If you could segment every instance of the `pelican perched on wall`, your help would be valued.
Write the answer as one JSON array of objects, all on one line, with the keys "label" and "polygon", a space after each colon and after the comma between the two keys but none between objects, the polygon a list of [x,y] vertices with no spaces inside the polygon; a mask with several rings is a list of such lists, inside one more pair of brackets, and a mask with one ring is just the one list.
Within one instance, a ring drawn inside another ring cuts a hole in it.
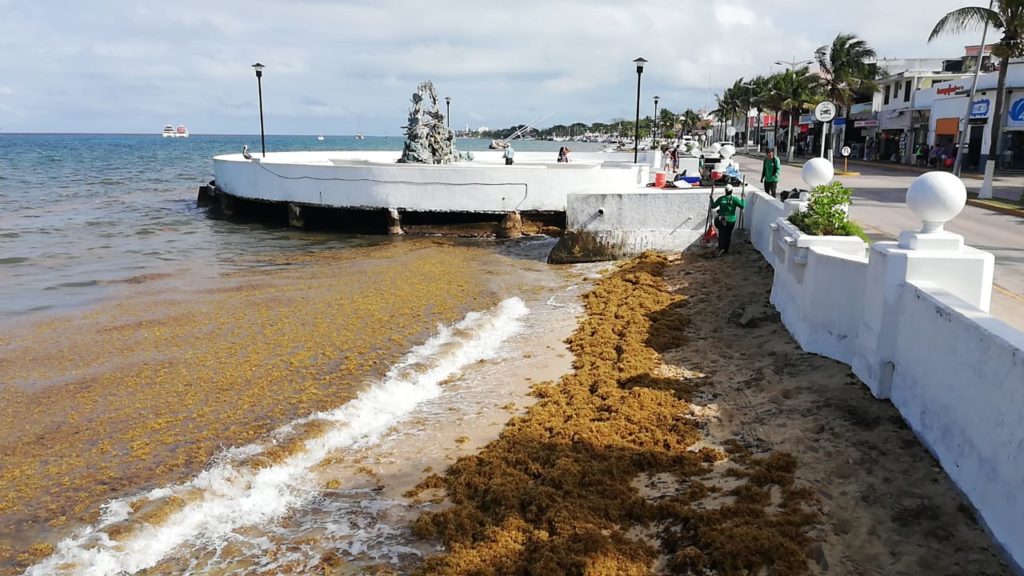
[{"label": "pelican perched on wall", "polygon": [[251,159],[252,155],[248,152],[248,147],[247,145],[243,145],[242,154],[245,159]]}]

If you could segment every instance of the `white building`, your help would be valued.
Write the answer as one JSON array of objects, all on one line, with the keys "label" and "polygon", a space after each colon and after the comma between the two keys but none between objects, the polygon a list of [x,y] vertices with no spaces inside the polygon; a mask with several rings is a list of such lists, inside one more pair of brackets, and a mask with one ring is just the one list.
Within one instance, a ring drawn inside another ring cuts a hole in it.
[{"label": "white building", "polygon": [[927,96],[919,104],[917,96],[923,91],[930,93],[933,85],[952,80],[960,80],[970,75],[959,72],[944,71],[947,62],[941,60],[912,60],[907,62],[908,68],[897,72],[893,72],[879,83],[880,90],[875,94],[874,108],[877,112],[876,138],[880,138],[879,147],[879,157],[884,160],[895,158],[904,163],[911,163],[915,146],[926,143],[929,131],[929,115],[919,112],[930,109]]},{"label": "white building", "polygon": [[[935,95],[931,106],[929,144],[960,144],[962,152],[966,154],[963,164],[965,170],[981,170],[987,160],[991,141],[991,125],[996,103],[996,89],[998,82],[998,72],[990,72],[979,76],[977,89],[965,135],[961,135],[960,122],[967,109],[972,79],[968,78],[938,84],[935,88]],[[1024,169],[1024,61],[1012,61],[1007,71],[1005,98],[1005,114],[1002,120],[1002,139],[997,168]]]},{"label": "white building", "polygon": [[913,162],[913,152],[916,146],[928,141],[932,86],[938,83],[967,77],[965,62],[971,58],[973,48],[976,56],[978,47],[967,47],[967,56],[959,59],[881,59],[876,64],[885,75],[878,83],[879,88],[870,102],[865,101],[851,106],[849,131],[853,131],[849,140],[858,141],[868,150],[860,149],[858,155],[870,156],[873,149],[877,149],[877,158],[884,161]]}]

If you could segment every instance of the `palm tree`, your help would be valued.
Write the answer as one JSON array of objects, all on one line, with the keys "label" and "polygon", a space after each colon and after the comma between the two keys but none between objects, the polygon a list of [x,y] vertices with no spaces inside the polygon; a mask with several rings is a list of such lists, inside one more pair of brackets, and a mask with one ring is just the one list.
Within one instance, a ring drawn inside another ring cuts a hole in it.
[{"label": "palm tree", "polygon": [[739,79],[730,87],[723,91],[722,96],[716,95],[717,107],[714,112],[715,116],[721,119],[724,124],[724,129],[723,140],[727,135],[730,122],[735,126],[735,120],[739,117],[740,113],[745,111],[741,102],[742,83],[742,79]]},{"label": "palm tree", "polygon": [[846,115],[857,91],[873,93],[879,88],[875,81],[878,77],[878,69],[875,63],[876,53],[867,43],[854,35],[839,33],[831,44],[819,47],[814,56],[820,69],[825,95],[842,109],[840,115]]},{"label": "palm tree", "polygon": [[991,197],[992,180],[1001,137],[1001,123],[1004,113],[1005,100],[1004,95],[1009,59],[1024,55],[1024,0],[993,0],[988,8],[973,6],[964,7],[949,12],[937,22],[929,37],[929,42],[946,33],[956,33],[986,25],[1002,31],[1003,35],[992,52],[996,56],[1000,58],[995,109],[992,118],[992,126],[990,140],[990,147],[985,170],[985,179],[979,197]]},{"label": "palm tree", "polygon": [[710,112],[715,117],[717,122],[721,122],[723,127],[723,133],[727,130],[728,122],[731,118],[733,114],[731,97],[726,89],[721,95],[715,94],[716,108]]},{"label": "palm tree", "polygon": [[773,141],[775,146],[778,146],[779,117],[784,107],[783,103],[785,99],[782,93],[779,89],[781,79],[785,74],[780,72],[768,76],[765,80],[765,92],[762,93],[759,99],[764,109],[774,114],[775,118],[773,125]]},{"label": "palm tree", "polygon": [[822,100],[824,96],[820,77],[810,73],[806,66],[795,70],[789,69],[777,76],[775,88],[782,99],[781,108],[787,112],[789,120],[789,127],[787,131],[787,149],[788,161],[792,162],[793,158],[792,135],[796,124],[793,118],[798,118],[802,110],[808,109]]},{"label": "palm tree", "polygon": [[838,34],[831,44],[819,47],[814,55],[821,71],[821,76],[827,97],[841,107],[848,108],[852,103],[855,91],[875,92],[878,87],[876,81],[878,74],[875,63],[876,53],[866,42],[851,34]]},{"label": "palm tree", "polygon": [[696,129],[700,121],[700,117],[696,112],[691,109],[685,110],[680,119],[683,125],[685,132],[691,132]]}]

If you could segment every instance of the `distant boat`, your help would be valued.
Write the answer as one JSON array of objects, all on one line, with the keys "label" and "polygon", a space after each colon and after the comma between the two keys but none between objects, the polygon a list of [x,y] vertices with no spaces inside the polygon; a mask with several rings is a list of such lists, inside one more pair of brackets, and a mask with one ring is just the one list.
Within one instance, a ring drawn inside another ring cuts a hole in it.
[{"label": "distant boat", "polygon": [[319,141],[324,141],[325,138],[324,137],[322,133],[315,138]]},{"label": "distant boat", "polygon": [[355,139],[359,140],[363,140],[364,139],[364,135],[362,133],[358,133],[355,135]]},{"label": "distant boat", "polygon": [[172,125],[168,124],[162,129],[162,137],[167,138],[189,138],[189,133],[187,129],[184,125],[180,125],[175,129]]}]

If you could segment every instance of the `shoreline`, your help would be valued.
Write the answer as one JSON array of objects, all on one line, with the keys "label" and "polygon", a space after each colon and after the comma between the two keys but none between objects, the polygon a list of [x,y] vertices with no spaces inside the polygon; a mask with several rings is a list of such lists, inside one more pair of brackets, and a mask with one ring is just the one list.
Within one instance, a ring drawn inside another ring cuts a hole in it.
[{"label": "shoreline", "polygon": [[[425,404],[375,446],[336,453],[312,470],[322,493],[313,507],[287,514],[269,549],[281,573],[299,573],[309,558],[327,573],[463,574],[472,570],[511,575],[529,567],[555,574],[597,570],[615,574],[710,573],[836,574],[1013,573],[965,501],[889,403],[875,401],[844,365],[800,351],[768,302],[772,271],[750,246],[741,242],[730,257],[708,260],[696,252],[670,258],[648,255],[623,263],[554,268],[535,259],[545,242],[508,243],[474,289],[487,300],[516,293],[529,303],[527,330],[502,357],[470,365],[460,377],[446,382],[445,400]],[[274,290],[309,274],[298,270],[360,257],[346,252],[347,256],[308,255],[280,269],[281,279],[260,278],[261,292],[283,298]],[[208,568],[253,568],[259,557],[251,550],[229,545]],[[460,249],[446,242],[416,240],[407,245],[370,249],[393,255],[435,244],[451,259]],[[189,559],[173,555],[156,565],[157,570],[183,570]],[[226,286],[221,296],[238,297],[248,289]],[[337,535],[338,522],[358,528],[353,533]],[[305,560],[286,559],[301,547]],[[233,278],[256,280],[251,272]]]},{"label": "shoreline", "polygon": [[[557,378],[569,368],[570,358],[563,341],[575,326],[580,294],[588,288],[587,267],[553,268],[541,260],[553,241],[536,237],[505,243],[423,238],[370,247],[259,257],[210,284],[186,285],[180,278],[148,277],[115,300],[69,315],[57,315],[19,325],[20,336],[1,343],[9,385],[1,389],[6,414],[34,398],[46,398],[47,411],[22,410],[24,426],[4,432],[0,446],[14,468],[0,470],[0,485],[8,486],[0,506],[13,520],[0,539],[0,574],[17,573],[45,558],[34,574],[64,557],[81,568],[89,565],[89,541],[73,543],[73,553],[50,557],[57,544],[77,528],[93,524],[116,541],[141,544],[146,527],[162,531],[190,507],[209,500],[190,480],[230,465],[243,475],[285,463],[326,428],[316,417],[320,411],[338,409],[384,377],[380,370],[401,365],[410,354],[419,362],[408,374],[431,374],[430,359],[456,364],[466,338],[486,347],[488,332],[451,331],[460,318],[494,316],[499,302],[518,296],[528,307],[521,334],[500,346],[498,355],[474,362],[442,381],[443,394],[419,406],[378,439],[333,453],[307,474],[323,495],[282,515],[279,530],[268,526],[267,536],[215,551],[192,543],[158,560],[154,570],[188,570],[189,557],[211,569],[243,569],[286,558],[302,545],[315,561],[333,545],[368,546],[383,553],[412,547],[400,532],[412,522],[402,494],[420,480],[425,469],[440,469],[496,437],[505,422],[524,411],[532,378]],[[88,443],[99,434],[98,446],[118,450],[131,439],[131,453],[83,468],[92,458]],[[128,511],[123,520],[98,519],[103,503]],[[411,347],[428,339],[441,341],[441,348],[426,358]],[[57,474],[64,474],[64,489],[54,495],[43,488]],[[168,411],[186,410],[204,397],[210,401],[183,420]],[[48,429],[48,446],[33,440],[32,427]],[[122,470],[143,470],[143,484],[134,483]],[[51,462],[45,470],[26,474],[33,461]],[[352,519],[348,535],[327,527]],[[307,547],[312,533],[321,534],[323,548]],[[149,560],[121,558],[122,566],[142,566]],[[256,430],[241,429],[249,411]],[[214,486],[211,498],[232,487]],[[208,419],[226,413],[224,425]],[[116,551],[96,542],[100,553]],[[152,497],[151,488],[171,495]],[[285,573],[297,564],[279,565]],[[221,449],[209,453],[214,439]],[[186,288],[164,292],[168,285]]]},{"label": "shoreline", "polygon": [[876,401],[845,365],[801,351],[782,325],[769,301],[771,268],[745,243],[728,258],[707,260],[689,253],[671,263],[652,256],[633,260],[604,278],[586,298],[587,314],[572,337],[575,371],[556,382],[534,387],[539,401],[502,431],[501,438],[419,484],[449,505],[443,511],[424,514],[415,522],[419,537],[441,541],[447,552],[427,559],[416,574],[460,574],[475,570],[504,575],[541,567],[553,574],[597,569],[616,574],[678,573],[869,574],[975,573],[1009,575],[1013,572],[964,499],[889,403]]},{"label": "shoreline", "polygon": [[208,467],[225,448],[243,446],[298,417],[334,408],[352,398],[366,383],[380,380],[386,368],[414,345],[473,310],[489,310],[502,296],[500,278],[516,286],[515,267],[495,274],[496,262],[507,262],[496,251],[429,239],[415,239],[375,247],[257,256],[263,261],[216,279],[165,292],[163,287],[182,285],[182,279],[164,278],[125,287],[126,295],[86,310],[19,323],[19,332],[0,341],[0,370],[6,385],[0,389],[0,418],[21,424],[0,434],[0,449],[5,465],[0,468],[0,512],[10,520],[0,529],[0,574],[17,573],[48,554],[58,540],[98,519],[104,502],[187,480]]}]

